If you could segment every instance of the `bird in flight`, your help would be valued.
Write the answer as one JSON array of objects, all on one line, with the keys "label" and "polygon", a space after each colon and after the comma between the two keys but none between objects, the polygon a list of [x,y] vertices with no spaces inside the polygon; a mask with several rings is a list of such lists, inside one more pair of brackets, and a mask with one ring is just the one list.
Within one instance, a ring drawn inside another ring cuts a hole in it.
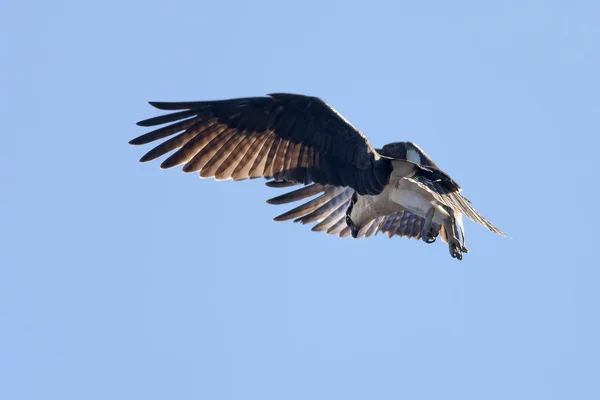
[{"label": "bird in flight", "polygon": [[267,186],[279,188],[299,185],[303,187],[268,200],[269,204],[285,204],[303,200],[301,205],[275,218],[276,222],[293,219],[304,224],[316,222],[312,229],[344,237],[368,237],[379,232],[404,237],[420,239],[427,243],[434,243],[439,235],[448,245],[451,256],[460,260],[467,251],[462,220],[463,215],[500,235],[506,235],[480,215],[461,193],[461,187],[435,164],[427,154],[412,142],[397,142],[375,149],[363,134],[320,98],[295,94],[277,93],[266,96],[195,102],[149,102],[156,108],[170,113],[141,121],[136,124],[145,127],[163,126],[129,141],[134,145],[142,145],[168,138],[146,153],[139,161],[147,162],[172,152],[160,165],[165,169],[181,165],[184,172],[197,172],[204,178],[242,180],[262,177],[268,179]]}]

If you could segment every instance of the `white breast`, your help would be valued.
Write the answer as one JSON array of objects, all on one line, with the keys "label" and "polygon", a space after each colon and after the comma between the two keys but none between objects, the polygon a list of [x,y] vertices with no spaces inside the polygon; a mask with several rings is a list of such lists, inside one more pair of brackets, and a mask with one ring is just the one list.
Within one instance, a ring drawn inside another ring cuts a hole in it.
[{"label": "white breast", "polygon": [[426,215],[428,210],[432,207],[431,203],[427,200],[419,193],[414,191],[396,188],[393,188],[390,193],[390,200],[406,209],[410,210],[423,217]]},{"label": "white breast", "polygon": [[448,214],[429,193],[419,187],[408,179],[400,179],[398,183],[389,191],[389,199],[390,201],[399,205],[403,208],[409,210],[422,217],[425,217],[431,208],[435,208],[434,222],[439,223],[443,223]]}]

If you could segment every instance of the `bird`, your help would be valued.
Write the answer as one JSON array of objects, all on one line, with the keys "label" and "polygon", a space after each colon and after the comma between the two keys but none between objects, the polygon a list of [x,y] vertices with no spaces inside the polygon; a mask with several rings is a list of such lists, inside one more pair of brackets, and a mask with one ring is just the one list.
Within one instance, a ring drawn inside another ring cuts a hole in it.
[{"label": "bird", "polygon": [[273,93],[265,96],[245,97],[208,101],[180,102],[148,102],[155,108],[169,113],[139,121],[137,125],[143,127],[159,127],[129,141],[133,145],[144,145],[166,139],[142,156],[139,162],[147,162],[171,153],[159,166],[164,169],[180,166],[185,173],[199,172],[200,177],[218,180],[237,180],[265,178],[267,187],[278,188],[301,187],[268,200],[269,204],[281,205],[301,201],[299,206],[274,218],[278,221],[293,220],[302,224],[317,222],[311,229],[343,237],[369,237],[380,232],[388,235],[419,239],[431,245],[439,237],[447,243],[451,257],[460,260],[467,251],[462,215],[500,235],[507,236],[478,213],[461,193],[462,188],[447,174],[415,143],[408,141],[390,143],[376,150],[366,137],[330,105],[318,97],[289,93]]}]

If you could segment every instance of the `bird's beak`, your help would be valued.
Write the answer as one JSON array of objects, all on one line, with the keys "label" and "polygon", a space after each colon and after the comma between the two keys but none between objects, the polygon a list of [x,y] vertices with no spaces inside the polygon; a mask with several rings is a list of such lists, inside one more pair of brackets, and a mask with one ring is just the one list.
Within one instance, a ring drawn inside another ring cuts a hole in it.
[{"label": "bird's beak", "polygon": [[353,238],[357,238],[359,231],[354,224],[351,227],[351,234]]}]

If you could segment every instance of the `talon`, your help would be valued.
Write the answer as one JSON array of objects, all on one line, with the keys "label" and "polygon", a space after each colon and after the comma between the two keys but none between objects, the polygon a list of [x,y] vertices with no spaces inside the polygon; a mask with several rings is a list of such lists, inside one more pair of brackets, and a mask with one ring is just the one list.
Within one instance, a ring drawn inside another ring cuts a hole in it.
[{"label": "talon", "polygon": [[461,252],[460,248],[456,247],[452,249],[451,254],[452,257],[458,259],[458,260],[462,260],[463,257]]},{"label": "talon", "polygon": [[450,249],[450,253],[452,257],[457,259],[461,261],[463,257],[462,254],[466,248],[460,244],[461,243],[455,240],[452,240],[449,244]]},{"label": "talon", "polygon": [[[467,253],[468,249],[464,245],[464,236],[462,236],[462,229],[460,234],[458,231],[456,220],[454,213],[448,206],[445,210],[449,212],[449,217],[445,219],[444,226],[448,239],[449,250],[452,257],[462,261],[463,253]],[[459,240],[459,236],[463,238],[463,241]]]}]

